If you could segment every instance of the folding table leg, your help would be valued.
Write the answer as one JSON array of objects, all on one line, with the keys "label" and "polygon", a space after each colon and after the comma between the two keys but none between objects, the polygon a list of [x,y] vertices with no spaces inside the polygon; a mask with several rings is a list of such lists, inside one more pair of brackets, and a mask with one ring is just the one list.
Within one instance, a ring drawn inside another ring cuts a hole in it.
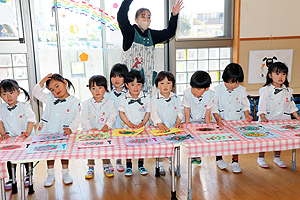
[{"label": "folding table leg", "polygon": [[174,156],[172,156],[171,159],[171,182],[172,180],[171,186],[172,184],[171,193],[171,200],[177,200],[176,196],[175,183],[175,171],[174,160]]},{"label": "folding table leg", "polygon": [[3,177],[1,180],[0,178],[1,195],[2,199],[1,197],[2,200],[6,200],[5,185],[5,180]]},{"label": "folding table leg", "polygon": [[33,168],[32,164],[33,164],[31,161],[29,164],[28,162],[28,167],[29,171],[28,169],[29,173],[29,187],[28,194],[34,194],[35,190],[34,192],[32,177],[33,176],[32,173],[33,175],[32,170],[33,169],[32,166]]},{"label": "folding table leg", "polygon": [[155,177],[160,177],[159,168],[159,158],[156,158],[156,164],[155,173]]},{"label": "folding table leg", "polygon": [[292,152],[292,163],[291,170],[296,171],[296,149],[293,149]]},{"label": "folding table leg", "polygon": [[176,175],[177,177],[181,177],[180,170],[180,147],[176,147],[177,151],[177,164]]},{"label": "folding table leg", "polygon": [[11,166],[12,180],[12,194],[14,194],[18,193],[17,183],[16,180],[16,176],[15,172],[16,164],[13,164],[12,162]]},{"label": "folding table leg", "polygon": [[24,163],[21,163],[20,166],[20,172],[21,186],[21,199],[24,200],[25,198],[25,183],[24,178],[25,180],[24,175]]},{"label": "folding table leg", "polygon": [[192,200],[192,159],[190,158],[188,158],[188,198],[186,199],[191,200]]}]

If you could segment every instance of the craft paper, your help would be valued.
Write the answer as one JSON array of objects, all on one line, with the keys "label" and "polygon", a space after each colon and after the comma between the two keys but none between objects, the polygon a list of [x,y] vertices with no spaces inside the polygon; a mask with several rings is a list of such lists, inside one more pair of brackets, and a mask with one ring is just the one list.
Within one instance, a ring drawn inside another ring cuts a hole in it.
[{"label": "craft paper", "polygon": [[248,139],[252,139],[267,138],[280,137],[280,136],[270,131],[253,131],[249,132],[239,132],[239,134],[240,134]]},{"label": "craft paper", "polygon": [[189,124],[191,125],[187,125],[186,128],[187,128],[193,133],[200,134],[204,134],[204,133],[209,131],[210,132],[219,132],[223,131],[223,129],[215,124]]},{"label": "craft paper", "polygon": [[112,146],[116,145],[115,144],[114,140],[110,139],[103,139],[105,140],[101,140],[85,141],[79,141],[78,144],[78,148],[83,148],[98,147]]},{"label": "craft paper", "polygon": [[234,126],[235,129],[239,131],[262,131],[269,130],[271,129],[267,127],[262,125],[244,125],[242,126]]},{"label": "craft paper", "polygon": [[180,135],[176,135],[166,136],[161,136],[162,139],[167,143],[172,143],[181,142],[190,141],[199,140],[198,138],[191,134],[184,134]]},{"label": "craft paper", "polygon": [[35,153],[46,152],[61,151],[65,151],[67,146],[67,143],[54,143],[52,144],[40,144],[30,145],[26,152],[27,153]]},{"label": "craft paper", "polygon": [[300,128],[300,124],[284,124],[280,125],[268,125],[271,127],[280,131],[284,131],[299,130]]},{"label": "craft paper", "polygon": [[167,131],[159,130],[150,130],[150,134],[151,132],[154,136],[163,135],[174,133],[175,133],[179,132],[184,131],[184,130],[176,128],[172,128]]},{"label": "craft paper", "polygon": [[76,141],[94,140],[98,140],[103,139],[111,137],[110,136],[109,132],[98,132],[100,133],[96,133],[84,134],[76,135]]},{"label": "craft paper", "polygon": [[68,139],[68,135],[62,134],[52,134],[48,135],[44,135],[34,136],[32,138],[32,142],[44,142],[51,141]]},{"label": "craft paper", "polygon": [[114,129],[113,134],[112,132],[112,136],[135,136],[142,132],[143,132],[144,128],[143,126],[142,128],[135,130],[137,129]]},{"label": "craft paper", "polygon": [[0,144],[0,152],[3,151],[11,151],[22,150],[26,150],[29,144],[30,143],[16,143],[14,144]]},{"label": "craft paper", "polygon": [[146,145],[157,144],[162,143],[161,139],[157,137],[144,137],[142,138],[128,138],[124,139],[124,141],[127,146],[131,146]]},{"label": "craft paper", "polygon": [[207,142],[215,142],[230,141],[239,140],[239,138],[237,138],[232,134],[210,134],[206,135],[198,135]]}]

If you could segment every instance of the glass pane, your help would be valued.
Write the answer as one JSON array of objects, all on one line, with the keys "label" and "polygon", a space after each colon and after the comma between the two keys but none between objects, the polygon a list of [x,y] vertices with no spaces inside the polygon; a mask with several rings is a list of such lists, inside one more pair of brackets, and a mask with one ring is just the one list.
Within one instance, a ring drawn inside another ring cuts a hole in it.
[{"label": "glass pane", "polygon": [[191,0],[189,1],[184,1],[184,9],[180,10],[179,21],[179,29],[177,37],[181,38],[196,37],[209,37],[224,36],[224,6],[225,0],[209,0],[211,1],[203,0]]},{"label": "glass pane", "polygon": [[0,78],[1,80],[6,79],[13,79],[13,73],[12,68],[0,68]]},{"label": "glass pane", "polygon": [[227,60],[220,60],[220,70],[224,70],[229,63],[230,65],[230,60],[229,59]]},{"label": "glass pane", "polygon": [[176,62],[176,72],[185,72],[186,70],[186,61],[178,61],[180,62]]},{"label": "glass pane", "polygon": [[188,78],[187,82],[190,83],[191,78],[194,73],[188,73]]},{"label": "glass pane", "polygon": [[209,51],[209,59],[219,59],[219,48],[210,48]]},{"label": "glass pane", "polygon": [[188,51],[184,50],[176,50],[176,60],[186,60],[187,59],[186,52]]},{"label": "glass pane", "polygon": [[13,68],[14,74],[14,79],[26,79],[28,78],[27,73],[27,67],[15,67],[17,68]]},{"label": "glass pane", "polygon": [[209,74],[211,78],[212,82],[216,82],[219,81],[219,71],[212,71],[214,72],[209,72]]},{"label": "glass pane", "polygon": [[197,49],[188,49],[187,52],[187,60],[197,60]]},{"label": "glass pane", "polygon": [[18,26],[17,21],[16,8],[15,1],[13,0],[4,0],[0,1],[0,13],[5,13],[5,15],[1,14],[0,34],[0,39],[3,38],[17,38],[18,36]]},{"label": "glass pane", "polygon": [[9,54],[0,54],[0,67],[8,67],[6,66],[12,67],[11,55]]},{"label": "glass pane", "polygon": [[198,49],[198,59],[208,59],[208,49]]},{"label": "glass pane", "polygon": [[208,60],[203,60],[205,61],[198,61],[198,70],[207,71],[208,71]]},{"label": "glass pane", "polygon": [[231,48],[220,48],[220,58],[230,58],[231,56],[231,50],[230,52]]},{"label": "glass pane", "polygon": [[26,54],[15,54],[11,55],[13,56],[13,66],[27,66],[26,58]]},{"label": "glass pane", "polygon": [[197,71],[197,61],[187,61],[187,71]]},{"label": "glass pane", "polygon": [[185,73],[176,73],[176,83],[187,83],[187,74]]},{"label": "glass pane", "polygon": [[176,84],[176,91],[177,95],[183,95],[183,92],[186,88],[187,90],[187,84]]},{"label": "glass pane", "polygon": [[209,60],[209,71],[215,70],[219,70],[219,60]]}]

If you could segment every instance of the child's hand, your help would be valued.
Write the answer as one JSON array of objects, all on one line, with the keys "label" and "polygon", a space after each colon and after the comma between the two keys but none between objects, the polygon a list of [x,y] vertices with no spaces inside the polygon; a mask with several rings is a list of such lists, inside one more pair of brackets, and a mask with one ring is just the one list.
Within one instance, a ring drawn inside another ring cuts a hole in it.
[{"label": "child's hand", "polygon": [[89,130],[96,131],[99,129],[95,128],[94,128]]},{"label": "child's hand", "polygon": [[220,126],[225,124],[221,121],[224,119],[220,116],[217,116],[219,117],[215,118],[217,123],[217,125],[218,125]]},{"label": "child's hand", "polygon": [[143,128],[141,127],[145,126],[145,123],[142,122],[138,125],[136,126],[139,128]]},{"label": "child's hand", "polygon": [[157,125],[159,129],[164,131],[168,131],[170,129],[168,127],[161,123],[158,123]]},{"label": "child's hand", "polygon": [[66,127],[64,127],[63,130],[64,130],[64,134],[69,135],[72,133],[71,129]]},{"label": "child's hand", "polygon": [[31,134],[29,133],[26,131],[27,132],[22,132],[21,135],[21,137],[27,137]]},{"label": "child's hand", "polygon": [[183,124],[181,123],[176,123],[175,126],[177,128],[183,128]]},{"label": "child's hand", "polygon": [[103,132],[108,132],[109,128],[108,129],[108,125],[104,125],[101,130]]},{"label": "child's hand", "polygon": [[179,12],[183,7],[182,4],[183,6],[183,0],[180,0],[176,3],[177,4],[172,7],[172,11],[173,15],[177,15]]},{"label": "child's hand", "polygon": [[138,128],[138,126],[130,122],[126,125],[130,128]]},{"label": "child's hand", "polygon": [[265,114],[261,114],[260,116],[261,118],[261,122],[269,122],[269,121],[265,116]]},{"label": "child's hand", "polygon": [[9,138],[10,136],[6,134],[2,135],[1,134],[0,140],[5,140]]},{"label": "child's hand", "polygon": [[43,87],[47,80],[51,79],[52,77],[52,73],[50,73],[42,79],[39,84],[40,84],[40,87]]},{"label": "child's hand", "polygon": [[250,115],[245,115],[245,119],[249,122],[251,122],[253,119],[254,118]]}]

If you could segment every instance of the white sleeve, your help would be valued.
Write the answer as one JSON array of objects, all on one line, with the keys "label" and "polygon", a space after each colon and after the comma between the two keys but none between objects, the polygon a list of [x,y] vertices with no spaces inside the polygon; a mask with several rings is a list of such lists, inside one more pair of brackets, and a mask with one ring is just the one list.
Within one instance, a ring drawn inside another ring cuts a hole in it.
[{"label": "white sleeve", "polygon": [[116,110],[114,104],[114,102],[112,102],[112,108],[111,108],[112,110],[109,117],[108,118],[106,122],[106,126],[107,124],[109,128],[112,128],[114,125],[117,118],[117,115]]},{"label": "white sleeve", "polygon": [[213,104],[211,108],[211,113],[215,113],[219,114],[219,99],[217,95],[215,94],[212,98],[212,104]]},{"label": "white sleeve", "polygon": [[185,94],[183,97],[182,104],[183,107],[191,107],[190,104],[190,103],[187,98]]},{"label": "white sleeve", "polygon": [[207,108],[205,109],[209,109],[213,108],[216,96],[216,94],[214,94],[210,99],[207,105]]},{"label": "white sleeve", "polygon": [[152,99],[151,102],[151,115],[150,113],[151,121],[152,119],[154,125],[157,125],[158,123],[162,123],[162,121],[159,116],[158,112],[158,108],[154,101]]},{"label": "white sleeve", "polygon": [[146,112],[151,112],[151,101],[149,97],[148,96],[148,100],[146,106]]},{"label": "white sleeve", "polygon": [[184,116],[183,108],[181,100],[179,98],[179,104],[177,110],[177,116],[182,120]]},{"label": "white sleeve", "polygon": [[69,127],[72,131],[72,133],[75,133],[76,132],[79,125],[81,121],[80,113],[81,107],[79,102],[76,113]]},{"label": "white sleeve", "polygon": [[82,106],[81,116],[81,120],[82,130],[84,131],[92,129],[91,125],[88,118],[88,113],[85,108],[85,106]]},{"label": "white sleeve", "polygon": [[260,90],[259,92],[260,94],[258,106],[258,109],[257,116],[260,116],[262,114],[266,114],[267,102],[267,97],[265,93]]},{"label": "white sleeve", "polygon": [[249,100],[247,96],[247,95],[246,91],[242,99],[242,111],[249,111],[250,113],[250,104]]},{"label": "white sleeve", "polygon": [[45,93],[42,91],[46,88],[45,87],[41,88],[39,84],[36,84],[34,88],[32,93],[34,97],[36,97],[38,100],[44,102],[42,103],[46,103],[48,98],[49,93]]},{"label": "white sleeve", "polygon": [[125,112],[125,108],[121,99],[120,97],[119,104],[118,111]]},{"label": "white sleeve", "polygon": [[34,122],[32,123],[36,124],[36,118],[35,114],[32,110],[30,106],[28,106],[28,108],[26,112],[26,117],[28,122]]}]

